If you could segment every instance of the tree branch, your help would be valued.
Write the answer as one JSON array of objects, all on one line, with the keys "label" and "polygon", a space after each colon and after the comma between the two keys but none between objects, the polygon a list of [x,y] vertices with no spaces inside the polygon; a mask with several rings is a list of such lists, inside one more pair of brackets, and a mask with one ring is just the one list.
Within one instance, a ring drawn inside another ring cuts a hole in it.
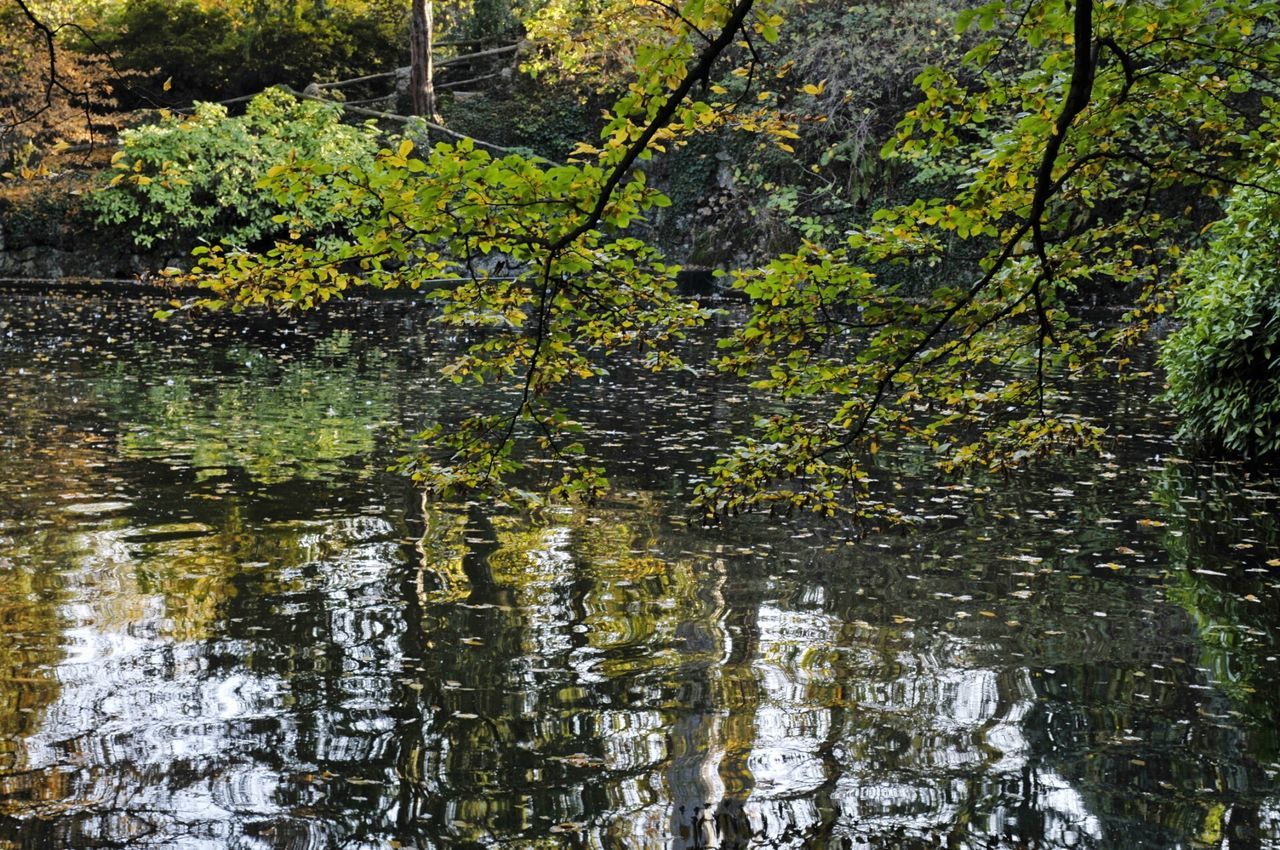
[{"label": "tree branch", "polygon": [[729,48],[754,4],[754,0],[738,0],[721,32],[705,47],[696,63],[672,91],[638,137],[630,144],[621,160],[615,165],[601,188],[596,203],[585,219],[553,243],[553,251],[564,248],[598,225],[613,194],[631,168],[659,131],[669,123],[684,100],[698,81],[708,77],[712,66],[725,50]]}]

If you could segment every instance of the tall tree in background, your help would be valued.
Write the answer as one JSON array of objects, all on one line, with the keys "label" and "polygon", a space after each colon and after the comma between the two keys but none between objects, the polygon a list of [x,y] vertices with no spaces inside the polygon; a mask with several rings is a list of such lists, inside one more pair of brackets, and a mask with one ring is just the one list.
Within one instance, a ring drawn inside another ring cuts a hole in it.
[{"label": "tall tree in background", "polygon": [[412,112],[431,121],[439,121],[435,102],[433,48],[434,38],[433,0],[412,0],[410,50]]}]

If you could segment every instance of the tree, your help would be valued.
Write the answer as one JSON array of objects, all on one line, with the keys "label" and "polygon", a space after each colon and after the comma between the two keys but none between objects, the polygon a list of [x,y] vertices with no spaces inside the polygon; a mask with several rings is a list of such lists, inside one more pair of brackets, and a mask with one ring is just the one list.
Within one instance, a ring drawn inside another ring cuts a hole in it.
[{"label": "tree", "polygon": [[107,5],[98,19],[85,22],[90,37],[71,41],[69,47],[84,54],[111,52],[119,68],[130,69],[149,84],[130,86],[128,105],[136,107],[170,106],[195,100],[219,100],[255,94],[270,86],[291,85],[300,89],[313,82],[323,83],[392,70],[400,63],[408,33],[408,6],[399,1],[396,17],[386,8],[393,0],[326,0],[229,0],[217,3],[200,0],[120,0]]},{"label": "tree", "polygon": [[[738,281],[755,303],[751,322],[735,336],[722,365],[741,375],[767,373],[754,384],[793,405],[735,443],[702,491],[703,502],[720,511],[766,502],[830,512],[841,508],[841,489],[867,490],[866,458],[888,439],[909,440],[930,450],[945,470],[979,466],[1000,470],[1040,455],[1096,444],[1100,429],[1070,413],[1070,386],[1087,371],[1125,365],[1121,346],[1141,334],[1146,319],[1165,310],[1192,220],[1217,214],[1196,198],[1216,197],[1276,167],[1267,143],[1274,133],[1273,104],[1265,95],[1278,59],[1269,3],[1198,2],[1112,4],[1081,0],[1073,5],[1029,2],[1009,24],[1003,3],[989,3],[958,16],[961,30],[976,23],[995,34],[969,52],[963,72],[934,69],[921,74],[923,101],[905,117],[887,154],[919,163],[952,165],[963,178],[952,199],[924,200],[884,212],[835,251],[812,245]],[[939,288],[923,303],[884,291],[866,263],[900,262],[920,266],[955,257],[967,247],[979,270],[969,282]],[[1083,296],[1107,290],[1136,294],[1140,306],[1127,323],[1103,333],[1077,313]],[[806,487],[765,489],[765,481],[799,477]],[[850,351],[841,338],[852,330],[866,336]]]},{"label": "tree", "polygon": [[432,0],[412,0],[410,49],[412,113],[438,123],[439,119],[435,105],[433,54],[434,36],[433,5]]},{"label": "tree", "polygon": [[92,143],[115,131],[122,117],[112,111],[116,105],[108,80],[112,77],[109,62],[103,58],[68,54],[57,47],[61,34],[75,25],[48,21],[24,0],[14,0],[13,4],[0,5],[0,93],[0,165],[5,170],[23,170],[31,154],[48,152],[52,147]]},{"label": "tree", "polygon": [[[1272,77],[1280,61],[1273,21],[1277,3],[1215,0],[1140,2],[1030,0],[1014,10],[994,0],[959,14],[958,26],[988,32],[958,68],[930,68],[920,75],[921,102],[905,116],[884,154],[951,177],[953,194],[882,210],[837,245],[809,243],[761,268],[737,272],[731,284],[750,299],[750,319],[726,338],[715,366],[772,398],[772,408],[713,465],[696,498],[710,517],[758,506],[871,516],[893,510],[871,493],[870,459],[889,441],[921,446],[947,471],[978,466],[1000,470],[1048,453],[1095,445],[1101,428],[1071,412],[1070,387],[1084,373],[1124,371],[1123,347],[1168,305],[1184,246],[1218,211],[1215,199],[1277,168]],[[775,40],[781,16],[750,1],[694,0],[664,9],[665,36],[636,50],[637,80],[608,115],[599,145],[582,144],[570,165],[554,165],[514,155],[496,159],[464,142],[419,153],[406,140],[353,181],[354,205],[379,210],[355,238],[339,247],[284,241],[259,256],[212,250],[201,266],[214,300],[310,307],[357,285],[417,286],[427,278],[462,272],[468,280],[439,297],[445,324],[483,333],[446,374],[455,380],[506,381],[513,388],[511,409],[429,430],[427,451],[407,464],[430,488],[443,493],[480,489],[502,495],[523,451],[542,450],[563,470],[555,494],[594,496],[606,480],[552,400],[561,383],[601,374],[611,353],[640,346],[653,369],[684,368],[670,347],[707,312],[672,296],[671,271],[650,247],[623,233],[631,222],[667,200],[646,184],[638,163],[691,135],[728,124],[767,134],[784,150],[795,133],[783,116],[748,108],[712,75],[731,54],[745,62],[722,79],[756,78],[754,42]],[[924,273],[946,262],[974,272],[912,298],[878,273],[896,263]],[[1081,304],[1098,291],[1119,291],[1139,304],[1123,324],[1101,331],[1078,314]],[[302,162],[275,175],[277,192],[306,197],[320,171]],[[477,259],[495,253],[521,272],[510,280],[487,275]]]},{"label": "tree", "polygon": [[587,88],[594,88],[601,92],[615,91],[626,84],[634,74],[638,54],[653,45],[662,44],[674,28],[682,26],[678,9],[660,2],[638,3],[621,0],[588,0],[581,2],[552,0],[541,4],[524,17],[524,26],[536,49],[524,61],[524,69],[536,77],[557,81],[572,80]]}]

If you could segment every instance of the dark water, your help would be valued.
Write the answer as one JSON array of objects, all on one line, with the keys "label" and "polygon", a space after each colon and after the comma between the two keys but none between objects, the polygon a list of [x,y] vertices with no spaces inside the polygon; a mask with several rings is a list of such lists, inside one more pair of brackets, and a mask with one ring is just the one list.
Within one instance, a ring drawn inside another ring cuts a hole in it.
[{"label": "dark water", "polygon": [[5,297],[0,325],[0,848],[775,847],[900,848],[1280,848],[1280,589],[1280,485],[1233,468],[1177,461],[1150,380],[1090,402],[1121,425],[1106,458],[1068,458],[1010,481],[972,485],[883,471],[921,527],[856,541],[834,529],[741,521],[722,531],[691,530],[683,520],[681,475],[743,411],[736,391],[693,376],[661,381],[626,372],[581,394],[607,452],[622,462],[617,499],[601,508],[552,511],[532,520],[470,506],[427,506],[403,480],[386,472],[405,434],[457,405],[492,403],[432,382],[444,352],[418,308],[371,304],[281,327],[241,320],[155,325],[147,303]]}]

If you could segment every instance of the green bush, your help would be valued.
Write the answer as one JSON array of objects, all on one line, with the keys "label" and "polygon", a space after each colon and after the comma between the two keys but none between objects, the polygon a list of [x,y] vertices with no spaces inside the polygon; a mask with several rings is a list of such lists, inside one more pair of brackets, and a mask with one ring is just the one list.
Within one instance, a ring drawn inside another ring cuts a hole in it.
[{"label": "green bush", "polygon": [[[1177,315],[1182,326],[1163,343],[1160,359],[1168,374],[1167,396],[1181,416],[1180,435],[1210,449],[1223,449],[1250,459],[1280,457],[1280,198],[1261,189],[1240,188],[1230,200],[1226,217],[1214,226],[1209,245],[1189,257],[1184,268],[1186,278]],[[1273,186],[1280,189],[1280,179],[1271,180]]]},{"label": "green bush", "polygon": [[159,80],[169,79],[174,92],[186,96],[211,98],[219,97],[236,71],[238,52],[234,21],[223,8],[204,9],[193,0],[125,0],[93,33],[93,43],[79,46],[88,51],[98,47],[114,56],[117,67],[147,74],[155,73]]},{"label": "green bush", "polygon": [[[379,147],[376,129],[342,124],[338,105],[299,100],[273,88],[253,99],[242,117],[229,118],[225,106],[197,103],[193,117],[170,116],[159,123],[123,132],[122,149],[116,156],[110,183],[91,194],[90,209],[99,223],[127,227],[136,244],[147,249],[160,242],[182,245],[198,239],[247,246],[283,232],[301,222],[313,230],[342,225],[353,213],[345,204],[340,186],[333,185],[292,201],[280,199],[258,184],[271,167],[288,161],[291,156],[318,164],[321,169],[347,164],[370,164]],[[279,216],[293,220],[287,224],[274,220]]]},{"label": "green bush", "polygon": [[[310,4],[300,10],[282,2],[203,4],[190,0],[125,0],[94,29],[92,40],[76,46],[87,51],[102,49],[114,55],[116,67],[154,75],[153,86],[167,80],[171,88],[169,97],[179,101],[227,98],[259,91],[268,86],[284,83],[301,88],[314,81],[333,81],[394,69],[408,42],[404,24],[341,2]],[[133,88],[125,87],[122,96],[128,97]]]}]

